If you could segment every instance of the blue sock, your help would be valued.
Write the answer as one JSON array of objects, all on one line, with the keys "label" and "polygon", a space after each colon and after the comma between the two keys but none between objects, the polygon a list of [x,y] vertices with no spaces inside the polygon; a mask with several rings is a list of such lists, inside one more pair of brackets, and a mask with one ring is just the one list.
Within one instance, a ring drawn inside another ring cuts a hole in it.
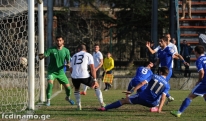
[{"label": "blue sock", "polygon": [[122,106],[121,102],[119,101],[117,101],[113,103],[106,106],[105,108],[106,110],[120,107],[121,106]]},{"label": "blue sock", "polygon": [[166,95],[167,98],[171,96],[170,95],[168,92]]},{"label": "blue sock", "polygon": [[182,103],[181,108],[180,106],[179,112],[182,112],[180,113],[184,112],[184,111],[190,104],[192,100],[191,100],[188,98],[186,98]]}]

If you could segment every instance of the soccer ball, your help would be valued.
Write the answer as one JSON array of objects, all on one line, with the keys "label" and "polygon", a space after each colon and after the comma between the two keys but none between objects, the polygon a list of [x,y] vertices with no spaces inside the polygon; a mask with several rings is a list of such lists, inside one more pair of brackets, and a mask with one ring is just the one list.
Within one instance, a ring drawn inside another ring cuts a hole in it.
[{"label": "soccer ball", "polygon": [[20,57],[19,63],[21,64],[19,65],[25,66],[23,67],[27,66],[27,58],[24,57]]}]

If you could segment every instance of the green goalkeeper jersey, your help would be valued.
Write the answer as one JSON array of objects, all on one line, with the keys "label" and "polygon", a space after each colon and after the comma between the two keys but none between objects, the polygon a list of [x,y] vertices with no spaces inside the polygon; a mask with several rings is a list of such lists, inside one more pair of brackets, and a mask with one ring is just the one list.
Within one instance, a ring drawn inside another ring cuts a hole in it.
[{"label": "green goalkeeper jersey", "polygon": [[50,62],[48,66],[48,73],[56,73],[60,74],[64,73],[64,68],[63,70],[65,63],[65,61],[66,59],[69,63],[70,59],[70,51],[68,49],[64,47],[60,50],[57,49],[57,47],[53,47],[49,48],[49,49],[45,51],[44,56],[46,57],[50,57]]}]

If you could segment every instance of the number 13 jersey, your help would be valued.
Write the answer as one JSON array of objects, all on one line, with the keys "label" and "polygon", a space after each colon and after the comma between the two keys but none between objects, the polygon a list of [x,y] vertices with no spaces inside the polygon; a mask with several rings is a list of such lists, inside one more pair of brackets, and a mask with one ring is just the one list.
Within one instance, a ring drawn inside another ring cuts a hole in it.
[{"label": "number 13 jersey", "polygon": [[75,79],[80,78],[86,78],[90,77],[88,70],[88,65],[93,64],[94,64],[93,56],[89,53],[84,51],[81,51],[72,56],[72,59],[70,65],[72,68],[72,72],[71,77]]}]

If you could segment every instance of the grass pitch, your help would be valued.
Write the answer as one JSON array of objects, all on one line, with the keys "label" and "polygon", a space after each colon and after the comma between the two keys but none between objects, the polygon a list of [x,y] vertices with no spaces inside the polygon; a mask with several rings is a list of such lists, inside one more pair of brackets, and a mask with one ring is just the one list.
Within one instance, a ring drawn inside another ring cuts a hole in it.
[{"label": "grass pitch", "polygon": [[[82,111],[77,111],[76,109],[77,105],[71,105],[67,102],[64,100],[65,96],[65,92],[63,90],[61,93],[51,100],[51,106],[48,107],[44,106],[35,111],[35,114],[40,115],[48,115],[52,116],[47,120],[52,121],[177,121],[205,121],[206,119],[206,113],[205,108],[206,110],[205,102],[203,98],[199,97],[193,100],[190,105],[182,115],[180,118],[175,117],[170,114],[171,109],[172,110],[178,110],[182,102],[187,96],[190,92],[191,91],[174,90],[170,91],[171,97],[172,95],[175,99],[176,100],[172,102],[167,105],[164,105],[163,109],[164,113],[158,114],[160,113],[153,113],[149,112],[149,108],[139,105],[124,105],[121,107],[117,109],[113,109],[105,112],[96,111],[96,108],[99,108],[100,106],[94,92],[95,91],[91,89],[87,91],[87,95],[85,96],[81,96],[82,104]],[[108,91],[103,91],[104,100],[106,104],[108,104],[120,99],[126,96],[121,92],[124,90],[110,90]],[[72,99],[74,99],[74,95],[72,93]]]}]

